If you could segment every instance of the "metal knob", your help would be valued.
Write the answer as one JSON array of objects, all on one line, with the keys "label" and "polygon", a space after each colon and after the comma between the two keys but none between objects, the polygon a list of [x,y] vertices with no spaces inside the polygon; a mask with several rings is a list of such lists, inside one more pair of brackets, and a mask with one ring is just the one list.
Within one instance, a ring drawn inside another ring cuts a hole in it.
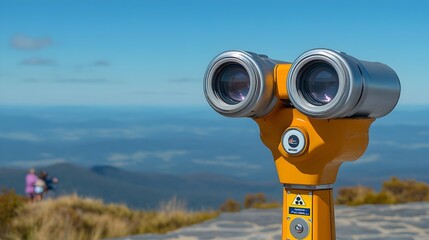
[{"label": "metal knob", "polygon": [[299,234],[301,234],[304,230],[304,226],[300,224],[296,224],[295,227],[295,231]]}]

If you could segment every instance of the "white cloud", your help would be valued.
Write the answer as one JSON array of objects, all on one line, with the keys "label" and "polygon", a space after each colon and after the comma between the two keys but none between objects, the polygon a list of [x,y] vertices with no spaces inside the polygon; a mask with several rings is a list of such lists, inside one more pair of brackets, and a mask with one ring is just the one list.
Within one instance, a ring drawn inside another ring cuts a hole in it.
[{"label": "white cloud", "polygon": [[53,43],[50,37],[46,37],[36,38],[24,35],[16,35],[11,38],[10,43],[13,48],[23,50],[35,50],[44,48],[49,46]]},{"label": "white cloud", "polygon": [[[214,127],[212,128],[192,127],[169,125],[163,125],[161,126],[151,127],[133,126],[121,128],[97,128],[93,129],[87,128],[77,128],[73,129],[63,128],[55,128],[44,130],[43,135],[30,132],[0,132],[0,138],[12,140],[16,140],[33,142],[37,142],[50,140],[63,141],[79,141],[83,139],[101,138],[106,139],[137,139],[148,138],[151,136],[160,134],[160,132],[167,133],[180,133],[197,136],[206,136],[218,131],[222,131],[222,129]],[[167,159],[170,157],[166,153],[157,155],[151,152],[151,155],[163,159]]]},{"label": "white cloud", "polygon": [[58,79],[53,81],[53,82],[58,83],[79,84],[83,83],[86,84],[99,84],[112,83],[112,81],[104,78],[68,78],[64,79]]},{"label": "white cloud", "polygon": [[33,142],[38,142],[43,141],[43,139],[31,133],[25,132],[9,132],[7,133],[0,133],[0,138],[11,140],[15,140]]},{"label": "white cloud", "polygon": [[130,163],[124,162],[111,162],[109,163],[111,166],[118,167],[123,167],[128,165]]},{"label": "white cloud", "polygon": [[113,128],[95,129],[90,133],[92,137],[93,136],[104,138],[120,138],[133,139],[140,138],[148,136],[148,133],[149,129],[148,128],[138,127],[130,127],[128,128]]},{"label": "white cloud", "polygon": [[53,138],[61,140],[70,141],[77,141],[86,138],[117,138],[132,139],[143,138],[147,137],[152,133],[156,133],[160,128],[147,128],[136,126],[132,126],[127,128],[110,128],[88,129],[75,129],[55,128],[48,131],[53,135]]},{"label": "white cloud", "polygon": [[362,157],[353,163],[358,164],[362,164],[374,162],[380,160],[381,156],[380,154],[372,154]]},{"label": "white cloud", "polygon": [[157,152],[151,152],[150,155],[152,155],[166,162],[168,162],[170,161],[177,156],[182,156],[186,154],[188,152],[184,150],[169,150],[171,151]]},{"label": "white cloud", "polygon": [[418,149],[429,149],[429,143],[411,143],[413,144],[408,144],[400,147],[403,149],[417,150]]},{"label": "white cloud", "polygon": [[72,129],[54,128],[56,129],[52,129],[48,130],[48,133],[53,134],[52,138],[61,140],[66,141],[77,141],[88,135],[90,135],[90,131],[85,129]]},{"label": "white cloud", "polygon": [[57,128],[49,130],[49,133],[51,133],[53,138],[61,140],[70,141],[77,141],[84,138],[113,138],[132,139],[145,138],[149,137],[154,134],[159,134],[160,132],[179,133],[184,133],[188,135],[205,136],[209,135],[216,131],[220,131],[223,129],[214,127],[212,128],[192,127],[169,125],[164,125],[160,126],[152,127],[132,126],[124,128],[110,128],[88,129],[73,129]]},{"label": "white cloud", "polygon": [[194,127],[185,127],[182,129],[177,129],[177,131],[181,132],[185,132],[193,134],[200,136],[206,136],[211,134],[215,132],[223,130],[222,128],[210,127],[206,128]]},{"label": "white cloud", "polygon": [[21,167],[30,167],[45,166],[50,165],[67,162],[67,160],[63,158],[48,158],[46,159],[27,160],[20,160],[11,162],[11,165],[13,165]]},{"label": "white cloud", "polygon": [[34,57],[32,58],[25,59],[19,63],[22,65],[37,66],[37,65],[42,66],[50,66],[55,64],[55,61],[51,59],[41,58]]},{"label": "white cloud", "polygon": [[429,143],[423,142],[425,143],[399,143],[394,141],[390,141],[373,141],[369,144],[380,145],[382,145],[389,146],[401,149],[408,150],[427,149],[429,149]]},{"label": "white cloud", "polygon": [[262,168],[260,167],[262,166],[256,164],[252,164],[241,161],[238,161],[242,158],[239,156],[218,156],[214,158],[216,159],[196,159],[192,160],[193,163],[203,165],[209,165],[226,167],[231,168],[256,169]]},{"label": "white cloud", "polygon": [[375,141],[370,141],[370,144],[373,145],[378,145],[393,146],[397,146],[397,143],[393,141],[389,140],[385,141],[379,141],[373,140]]},{"label": "white cloud", "polygon": [[110,155],[107,159],[108,161],[113,162],[120,162],[127,161],[131,158],[130,155],[118,153],[114,153]]},{"label": "white cloud", "polygon": [[122,153],[111,153],[107,158],[108,161],[113,164],[117,164],[126,165],[130,163],[142,162],[146,160],[155,159],[161,160],[161,161],[165,162],[169,162],[176,157],[186,155],[188,152],[184,150],[168,150],[166,151],[139,151],[132,153],[128,154]]}]

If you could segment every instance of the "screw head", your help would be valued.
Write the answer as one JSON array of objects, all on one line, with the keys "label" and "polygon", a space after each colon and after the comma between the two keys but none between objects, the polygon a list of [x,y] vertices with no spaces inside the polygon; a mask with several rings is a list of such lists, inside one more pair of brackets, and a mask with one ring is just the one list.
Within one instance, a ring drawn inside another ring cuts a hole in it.
[{"label": "screw head", "polygon": [[294,228],[295,228],[295,231],[299,234],[303,232],[304,230],[304,226],[298,223],[299,224],[296,224]]}]

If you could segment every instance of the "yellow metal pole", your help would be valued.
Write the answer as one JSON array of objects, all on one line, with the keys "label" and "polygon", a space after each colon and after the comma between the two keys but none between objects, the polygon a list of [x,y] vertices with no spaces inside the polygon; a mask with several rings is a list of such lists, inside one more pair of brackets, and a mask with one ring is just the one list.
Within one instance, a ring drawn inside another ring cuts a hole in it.
[{"label": "yellow metal pole", "polygon": [[284,191],[282,236],[282,240],[335,240],[335,221],[334,216],[333,193],[332,188],[322,189],[317,189],[317,187],[305,189],[298,189],[287,186],[285,186]]}]

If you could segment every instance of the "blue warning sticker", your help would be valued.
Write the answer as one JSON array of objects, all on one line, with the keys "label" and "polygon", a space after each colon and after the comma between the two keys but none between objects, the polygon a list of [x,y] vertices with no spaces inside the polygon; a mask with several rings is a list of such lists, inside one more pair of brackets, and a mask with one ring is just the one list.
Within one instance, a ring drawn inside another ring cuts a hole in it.
[{"label": "blue warning sticker", "polygon": [[300,215],[310,216],[310,208],[303,208],[289,207],[289,214]]}]

